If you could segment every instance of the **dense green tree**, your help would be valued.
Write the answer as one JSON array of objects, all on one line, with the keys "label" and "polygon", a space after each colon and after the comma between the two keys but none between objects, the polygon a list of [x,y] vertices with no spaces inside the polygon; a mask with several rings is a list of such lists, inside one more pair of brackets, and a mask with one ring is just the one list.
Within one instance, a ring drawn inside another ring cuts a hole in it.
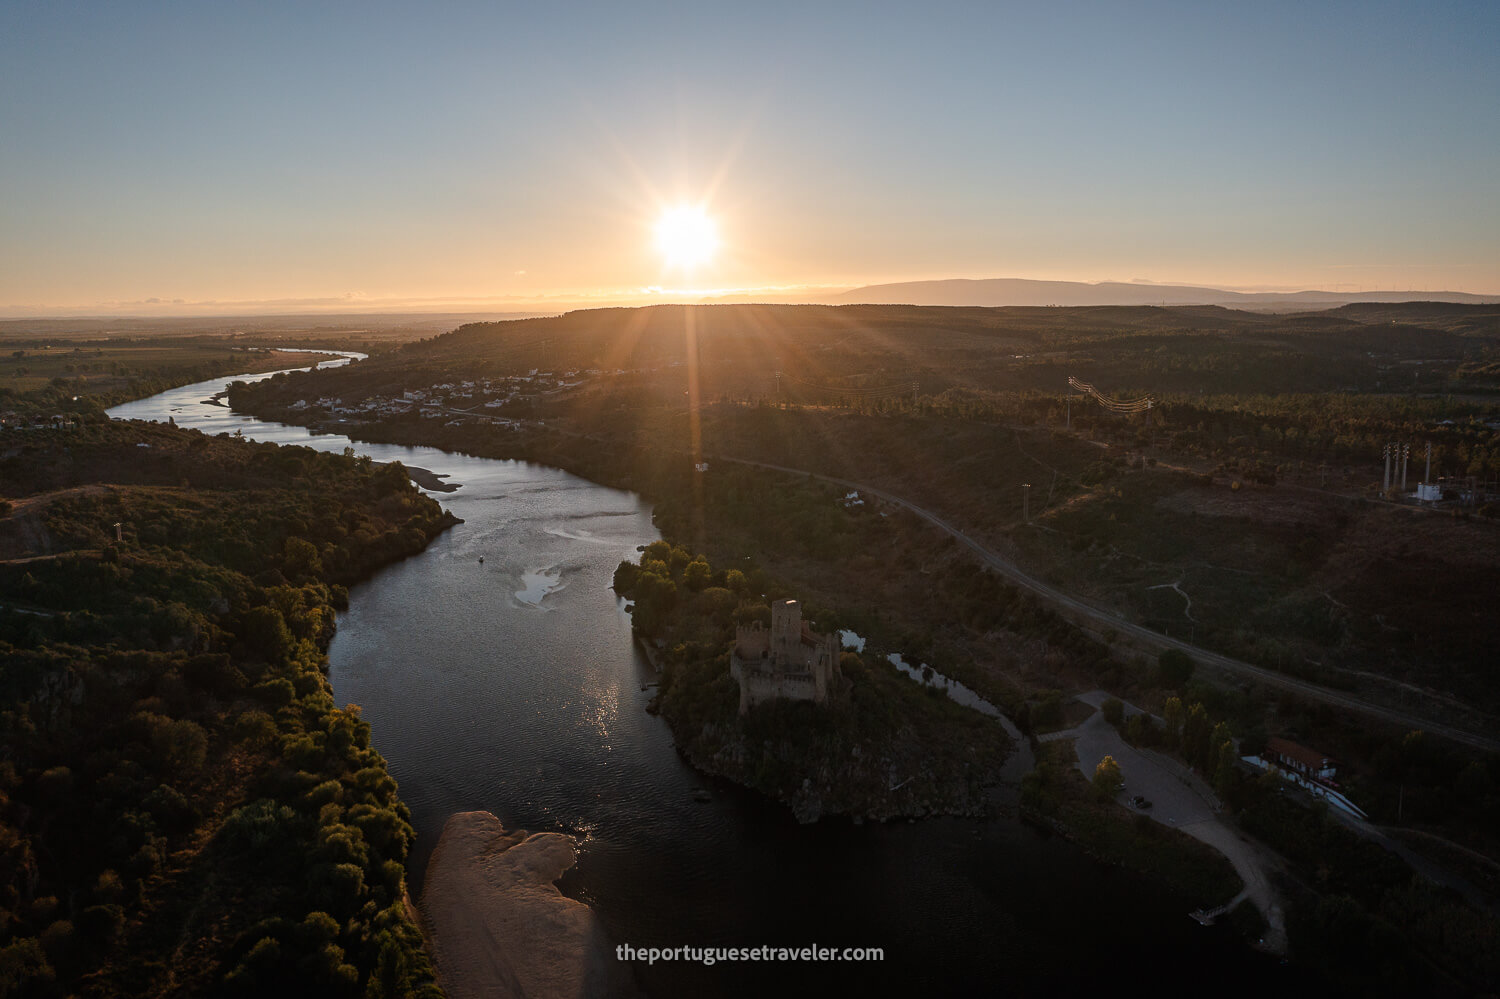
[{"label": "dense green tree", "polygon": [[287,538],[284,545],[281,570],[287,578],[296,581],[303,581],[318,578],[324,573],[317,547],[306,539],[294,536]]},{"label": "dense green tree", "polygon": [[1218,744],[1216,764],[1213,775],[1214,788],[1221,800],[1229,799],[1237,778],[1237,757],[1232,740],[1226,739]]},{"label": "dense green tree", "polygon": [[1189,656],[1177,648],[1168,648],[1161,653],[1158,660],[1158,681],[1162,686],[1178,690],[1184,688],[1194,672],[1196,662]]},{"label": "dense green tree", "polygon": [[1096,797],[1102,800],[1112,800],[1122,783],[1122,770],[1112,756],[1106,754],[1097,765],[1092,780],[1092,790]]},{"label": "dense green tree", "polygon": [[1150,747],[1156,745],[1160,738],[1160,730],[1150,718],[1141,712],[1130,716],[1125,728],[1125,737],[1131,744],[1144,747]]},{"label": "dense green tree", "polygon": [[1166,744],[1169,748],[1176,749],[1181,745],[1184,716],[1184,709],[1180,697],[1173,696],[1168,698],[1164,705],[1163,714],[1165,728],[1164,735]]},{"label": "dense green tree", "polygon": [[293,638],[285,619],[274,606],[254,607],[246,613],[242,632],[250,648],[264,658],[273,662],[282,660],[292,649]]},{"label": "dense green tree", "polygon": [[1202,768],[1210,750],[1211,725],[1206,711],[1202,703],[1195,703],[1188,708],[1183,724],[1180,750],[1183,756],[1190,764]]},{"label": "dense green tree", "polygon": [[712,570],[707,560],[701,555],[696,557],[685,566],[683,572],[683,582],[685,587],[692,591],[701,590],[709,584],[712,578]]}]

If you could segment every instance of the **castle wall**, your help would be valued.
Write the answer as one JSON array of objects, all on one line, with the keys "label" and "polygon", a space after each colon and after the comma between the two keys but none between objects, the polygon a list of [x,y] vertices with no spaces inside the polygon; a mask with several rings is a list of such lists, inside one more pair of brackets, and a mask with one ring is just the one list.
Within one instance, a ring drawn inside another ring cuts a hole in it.
[{"label": "castle wall", "polygon": [[740,714],[744,714],[755,705],[778,699],[823,702],[827,693],[812,675],[797,675],[744,671],[738,678],[740,685]]}]

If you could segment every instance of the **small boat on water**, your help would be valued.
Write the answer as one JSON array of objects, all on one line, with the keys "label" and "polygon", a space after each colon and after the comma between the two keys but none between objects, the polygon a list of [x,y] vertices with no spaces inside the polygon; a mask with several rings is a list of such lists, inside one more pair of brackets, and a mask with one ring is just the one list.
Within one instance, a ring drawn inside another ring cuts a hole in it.
[{"label": "small boat on water", "polygon": [[484,558],[481,554],[478,559],[479,564],[483,564],[484,562]]}]

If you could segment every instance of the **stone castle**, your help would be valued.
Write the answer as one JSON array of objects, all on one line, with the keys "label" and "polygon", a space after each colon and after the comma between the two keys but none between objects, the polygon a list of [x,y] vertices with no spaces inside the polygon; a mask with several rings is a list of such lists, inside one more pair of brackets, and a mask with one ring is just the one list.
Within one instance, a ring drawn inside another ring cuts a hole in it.
[{"label": "stone castle", "polygon": [[754,705],[778,698],[826,702],[832,682],[839,674],[840,643],[836,635],[815,633],[802,619],[800,604],[795,599],[772,602],[771,628],[767,629],[760,623],[736,629],[736,643],[730,659],[731,675],[738,681],[740,692],[739,714],[744,715]]}]

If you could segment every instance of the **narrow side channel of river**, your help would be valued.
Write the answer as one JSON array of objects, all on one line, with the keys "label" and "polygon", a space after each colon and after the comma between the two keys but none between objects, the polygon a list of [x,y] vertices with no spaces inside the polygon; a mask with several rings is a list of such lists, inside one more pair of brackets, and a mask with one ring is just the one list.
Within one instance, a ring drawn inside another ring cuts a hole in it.
[{"label": "narrow side channel of river", "polygon": [[[938,820],[859,826],[841,820],[800,827],[786,810],[742,789],[698,776],[678,758],[665,723],[645,713],[652,673],[630,641],[629,619],[609,588],[614,565],[657,536],[644,500],[549,467],[463,456],[432,449],[361,443],[244,416],[207,402],[234,377],[168,391],[109,411],[114,418],[154,420],[333,452],[350,447],[375,459],[428,468],[463,488],[434,495],[464,521],[425,550],[354,588],[329,654],[337,701],[360,704],[420,831],[411,869],[414,892],[444,820],[455,810],[491,810],[509,827],[575,832],[581,841],[579,863],[561,881],[564,892],[595,907],[615,941],[635,945],[884,947],[885,961],[876,964],[718,965],[659,964],[635,969],[647,994],[758,995],[788,987],[859,989],[904,985],[928,994],[1065,995],[1134,981],[1150,989],[1172,981],[1235,994],[1286,988],[1290,973],[1234,942],[1224,927],[1202,929],[1186,915],[1204,900],[1174,896],[1149,880],[1094,862],[1066,842],[1010,820]],[[708,804],[693,800],[699,787],[713,792]]]}]

